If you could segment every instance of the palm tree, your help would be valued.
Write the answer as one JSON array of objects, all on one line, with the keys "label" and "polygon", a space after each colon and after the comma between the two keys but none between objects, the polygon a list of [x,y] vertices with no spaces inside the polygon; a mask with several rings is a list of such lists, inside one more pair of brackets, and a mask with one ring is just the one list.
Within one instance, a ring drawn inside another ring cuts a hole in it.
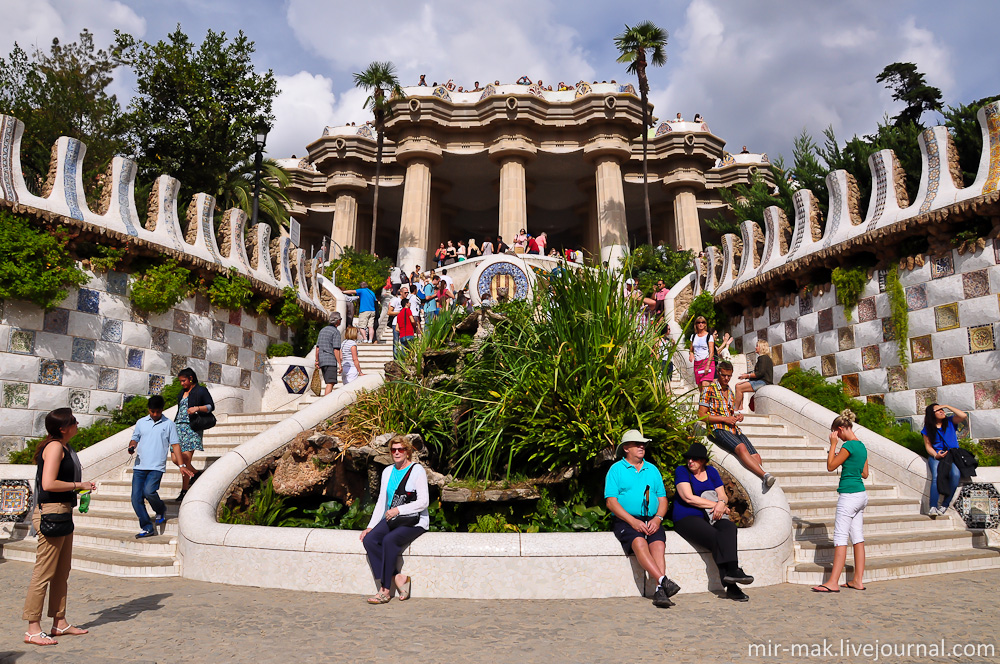
[{"label": "palm tree", "polygon": [[[647,160],[649,119],[648,98],[649,87],[646,72],[647,63],[657,67],[665,65],[666,57],[664,50],[667,42],[668,33],[648,20],[633,27],[625,26],[625,30],[614,39],[620,55],[616,62],[628,63],[627,72],[638,76],[643,116],[642,147],[644,201],[645,219],[649,245],[653,244],[648,188],[648,175]],[[647,50],[652,52],[647,60]]]},{"label": "palm tree", "polygon": [[355,85],[371,93],[364,103],[364,108],[369,109],[373,112],[375,129],[377,136],[377,150],[372,228],[370,254],[375,255],[375,249],[380,172],[383,152],[385,121],[392,116],[391,99],[406,97],[395,73],[395,66],[389,61],[372,63],[362,72],[353,74]]},{"label": "palm tree", "polygon": [[[291,200],[285,190],[290,181],[287,172],[272,159],[266,158],[263,162],[261,171],[259,205],[259,217],[270,222],[275,231],[280,227],[288,225]],[[223,210],[234,207],[243,210],[249,218],[251,215],[255,174],[254,162],[252,158],[246,158],[231,169],[216,193],[218,204]]]}]

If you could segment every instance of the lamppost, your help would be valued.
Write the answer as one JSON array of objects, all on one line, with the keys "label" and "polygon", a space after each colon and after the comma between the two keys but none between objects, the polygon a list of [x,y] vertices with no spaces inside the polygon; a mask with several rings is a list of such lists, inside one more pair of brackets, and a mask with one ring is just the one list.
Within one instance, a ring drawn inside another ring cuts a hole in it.
[{"label": "lamppost", "polygon": [[263,153],[269,128],[265,124],[256,130],[254,140],[256,148],[255,159],[255,167],[254,190],[251,224],[252,227],[257,224],[258,219],[260,176],[263,160]]}]

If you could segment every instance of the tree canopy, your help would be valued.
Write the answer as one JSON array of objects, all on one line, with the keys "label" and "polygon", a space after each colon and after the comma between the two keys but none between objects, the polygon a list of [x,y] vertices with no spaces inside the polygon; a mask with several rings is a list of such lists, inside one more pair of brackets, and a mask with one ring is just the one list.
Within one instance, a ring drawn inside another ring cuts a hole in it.
[{"label": "tree canopy", "polygon": [[905,102],[906,106],[899,114],[892,118],[897,127],[910,123],[919,124],[922,113],[927,110],[942,111],[942,91],[938,88],[927,84],[924,74],[918,71],[915,63],[908,63],[895,62],[886,66],[876,78],[877,83],[885,83],[886,88],[893,90],[893,100]]}]

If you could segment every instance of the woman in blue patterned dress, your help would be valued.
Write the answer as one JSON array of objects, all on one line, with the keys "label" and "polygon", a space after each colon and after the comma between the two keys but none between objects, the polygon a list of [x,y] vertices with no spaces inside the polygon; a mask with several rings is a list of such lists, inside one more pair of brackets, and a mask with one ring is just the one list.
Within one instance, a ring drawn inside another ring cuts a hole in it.
[{"label": "woman in blue patterned dress", "polygon": [[[192,468],[192,459],[195,451],[203,451],[203,433],[192,429],[190,425],[190,417],[195,413],[211,413],[215,407],[212,397],[207,388],[199,384],[196,373],[190,368],[183,368],[178,375],[178,379],[183,389],[175,419],[175,423],[181,445],[182,467]],[[193,478],[182,474],[182,489],[175,501],[182,501]]]}]

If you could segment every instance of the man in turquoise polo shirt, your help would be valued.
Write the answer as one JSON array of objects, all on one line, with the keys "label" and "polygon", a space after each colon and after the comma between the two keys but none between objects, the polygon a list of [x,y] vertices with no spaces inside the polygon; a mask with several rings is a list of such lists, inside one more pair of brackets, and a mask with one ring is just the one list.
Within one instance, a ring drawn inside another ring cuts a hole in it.
[{"label": "man in turquoise polo shirt", "polygon": [[662,475],[654,465],[643,460],[649,440],[635,429],[625,432],[616,454],[620,459],[613,464],[606,477],[605,488],[606,506],[614,515],[612,531],[621,543],[626,554],[634,553],[638,561],[651,577],[658,580],[658,585],[653,597],[653,605],[664,609],[674,604],[669,598],[680,590],[679,585],[665,576],[665,532],[662,525],[668,506]]}]

